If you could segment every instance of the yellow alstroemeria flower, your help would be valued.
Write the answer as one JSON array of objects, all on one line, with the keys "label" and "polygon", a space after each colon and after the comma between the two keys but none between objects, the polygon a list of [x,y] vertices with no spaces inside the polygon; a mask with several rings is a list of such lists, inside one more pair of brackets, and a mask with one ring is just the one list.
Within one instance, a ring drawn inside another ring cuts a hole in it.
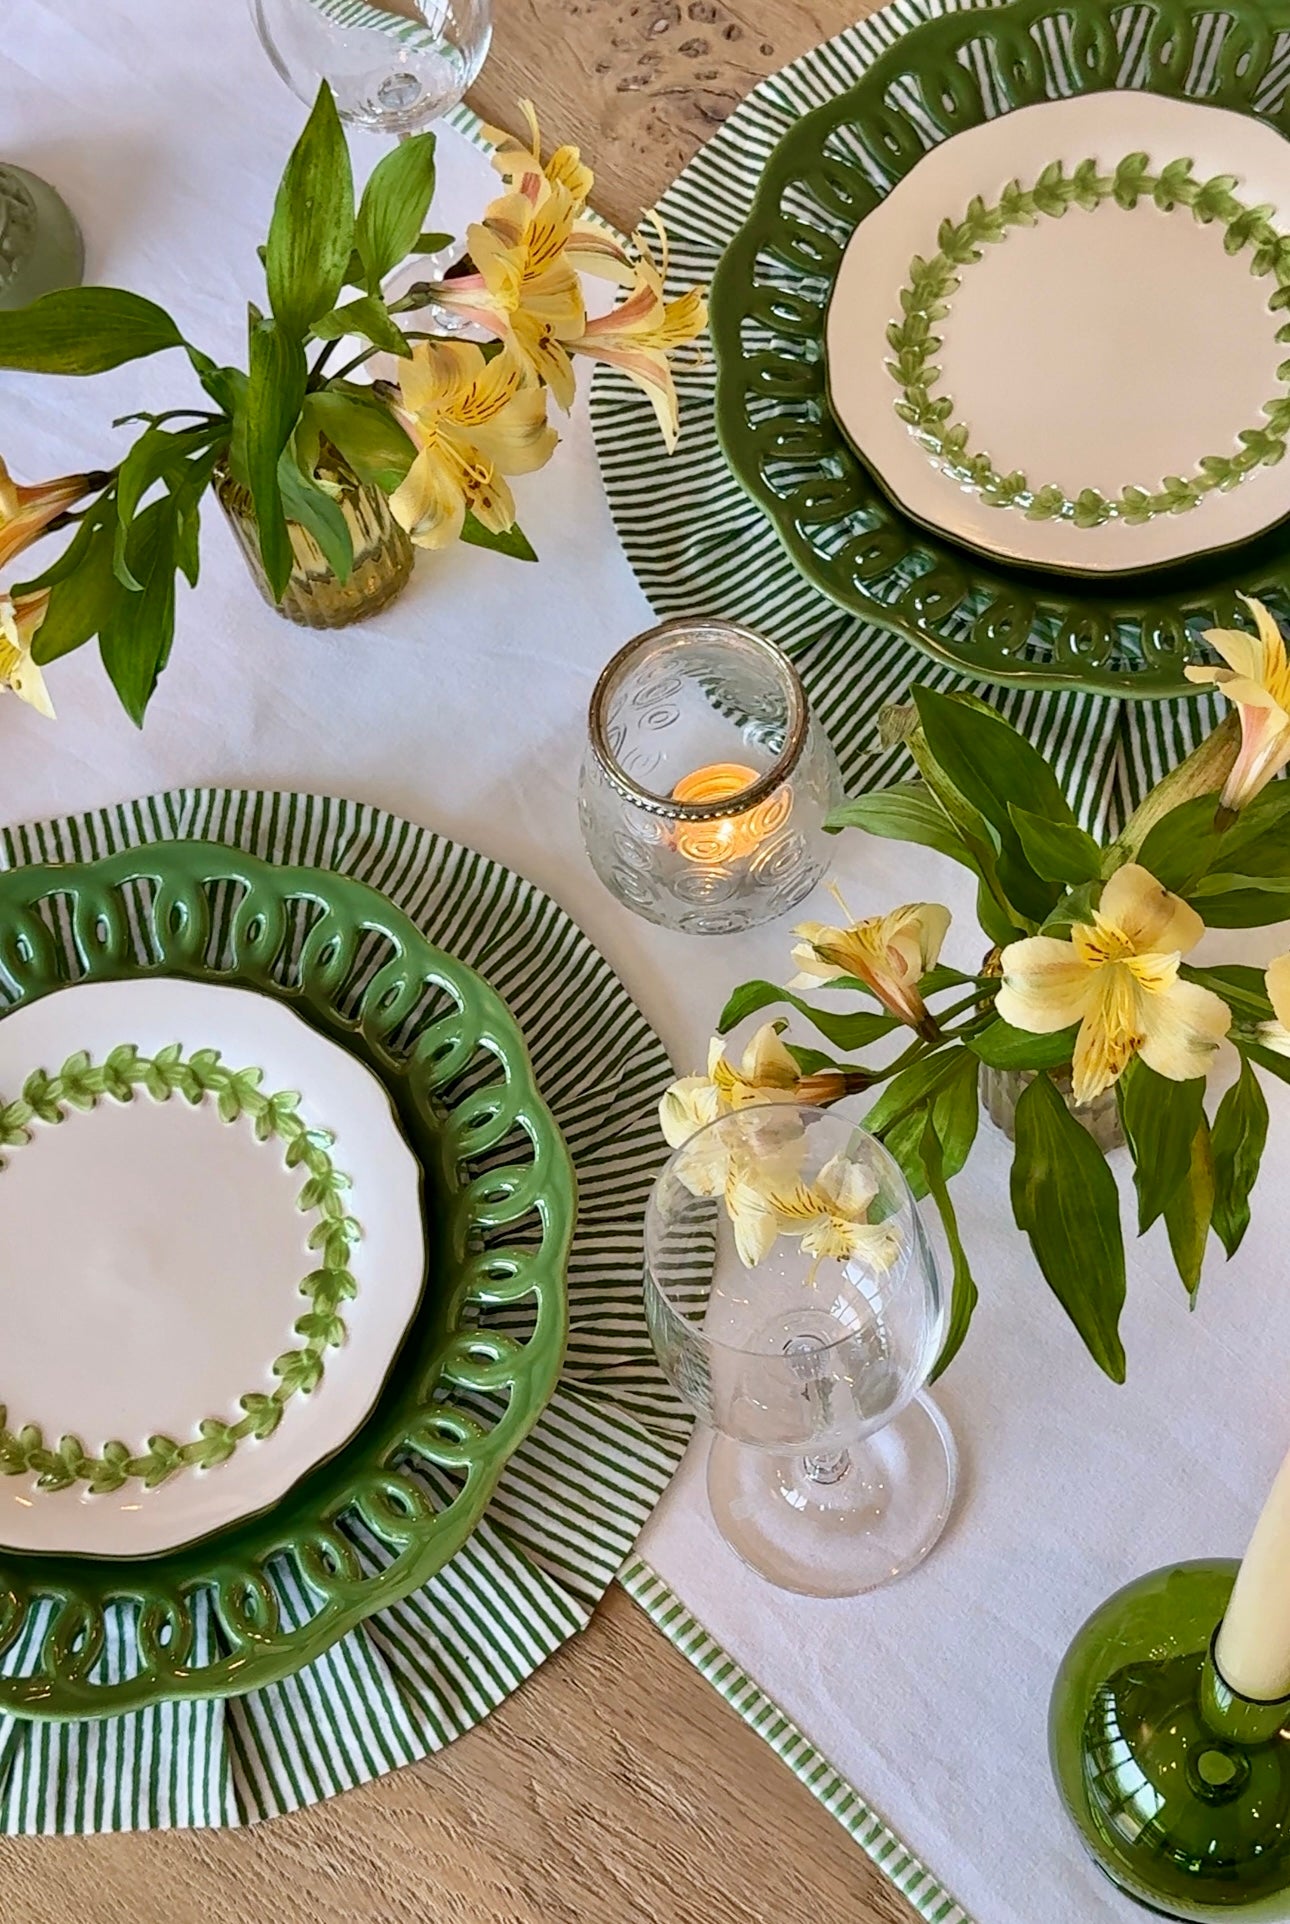
[{"label": "yellow alstroemeria flower", "polygon": [[1265,972],[1265,984],[1275,1020],[1260,1025],[1259,1038],[1263,1045],[1280,1054],[1290,1056],[1290,953],[1273,960]]},{"label": "yellow alstroemeria flower", "polygon": [[1241,749],[1220,796],[1220,809],[1228,814],[1239,811],[1290,763],[1290,664],[1285,641],[1269,610],[1256,598],[1241,596],[1255,617],[1257,633],[1221,629],[1205,630],[1205,638],[1223,657],[1227,667],[1187,666],[1185,673],[1191,682],[1212,684],[1239,709],[1242,737]]},{"label": "yellow alstroemeria flower", "polygon": [[[773,1022],[759,1028],[736,1066],[727,1061],[721,1037],[713,1037],[709,1047],[707,1075],[682,1078],[667,1089],[659,1104],[659,1120],[665,1138],[672,1148],[683,1148],[710,1122],[748,1106],[795,1102],[802,1082],[796,1063],[781,1040]],[[732,1150],[719,1131],[698,1138],[677,1168],[681,1180],[695,1196],[720,1196],[725,1191]],[[766,1154],[777,1153],[785,1136],[800,1137],[803,1132],[794,1116],[791,1128],[773,1129],[763,1145]]]},{"label": "yellow alstroemeria flower", "polygon": [[747,1165],[732,1167],[726,1184],[725,1199],[739,1258],[749,1269],[766,1259],[780,1234],[798,1236],[804,1251],[819,1260],[860,1261],[873,1270],[887,1270],[897,1260],[903,1244],[899,1226],[891,1222],[871,1224],[867,1215],[878,1192],[863,1170],[845,1156],[835,1156],[823,1167],[813,1183],[799,1181],[781,1186],[773,1169]]},{"label": "yellow alstroemeria flower", "polygon": [[461,342],[416,342],[411,359],[400,362],[400,390],[391,406],[419,450],[406,478],[390,499],[392,512],[417,545],[430,549],[444,549],[459,537],[468,507],[489,530],[500,534],[513,526],[516,518],[514,499],[503,476],[529,473],[546,464],[559,438],[547,422],[544,390],[530,382],[522,365],[505,350],[488,362],[478,345]]},{"label": "yellow alstroemeria flower", "polygon": [[671,1147],[680,1147],[710,1121],[754,1104],[795,1103],[825,1106],[871,1084],[867,1071],[827,1067],[804,1075],[779,1033],[780,1024],[768,1023],[757,1029],[737,1065],[728,1060],[721,1037],[710,1040],[706,1074],[682,1078],[671,1085],[660,1100],[659,1115],[662,1132]]},{"label": "yellow alstroemeria flower", "polygon": [[997,1014],[1013,1027],[1037,1034],[1055,1033],[1079,1022],[1073,1058],[1073,1094],[1077,1104],[1087,1104],[1118,1080],[1135,1054],[1160,1075],[1179,1082],[1205,1075],[1215,1048],[1230,1028],[1230,1011],[1221,998],[1206,988],[1179,979],[1179,963],[1205,933],[1201,917],[1137,864],[1126,864],[1108,880],[1091,924],[1076,923],[1069,939],[1038,935],[1008,945],[1000,957],[1003,979],[996,1001]]},{"label": "yellow alstroemeria flower", "polygon": [[723,1039],[714,1036],[709,1045],[707,1074],[679,1079],[665,1093],[658,1106],[661,1129],[670,1146],[679,1147],[708,1122],[749,1104],[793,1100],[801,1077],[797,1064],[781,1040],[774,1023],[767,1023],[757,1030],[737,1066],[727,1061]]},{"label": "yellow alstroemeria flower", "polygon": [[799,972],[789,987],[810,987],[852,976],[864,982],[896,1018],[933,1038],[939,1033],[918,986],[938,959],[951,919],[950,912],[938,903],[909,903],[889,913],[840,927],[813,922],[797,925],[793,932],[803,939],[791,952]]},{"label": "yellow alstroemeria flower", "polygon": [[578,219],[578,204],[566,184],[549,182],[536,200],[517,190],[490,204],[482,223],[471,223],[466,232],[467,251],[474,272],[450,277],[435,288],[434,301],[504,341],[537,379],[549,386],[563,410],[571,408],[577,383],[566,344],[583,336],[587,322],[579,275],[585,271],[620,279],[627,269],[625,252],[609,233]]},{"label": "yellow alstroemeria flower", "polygon": [[708,312],[705,291],[697,286],[670,301],[665,294],[666,254],[661,269],[647,254],[635,265],[633,285],[625,300],[608,314],[588,322],[581,336],[566,340],[568,351],[621,369],[651,400],[669,453],[674,450],[680,435],[679,406],[672,371],[671,356],[695,341],[707,325]]},{"label": "yellow alstroemeria flower", "polygon": [[13,482],[4,461],[0,458],[0,567],[4,567],[10,560],[34,541],[75,502],[104,483],[108,477],[102,474],[76,474],[29,486]]},{"label": "yellow alstroemeria flower", "polygon": [[40,668],[32,656],[33,641],[48,609],[50,596],[47,590],[14,598],[0,592],[0,689],[14,693],[48,719],[55,720],[55,711]]},{"label": "yellow alstroemeria flower", "polygon": [[527,147],[520,137],[501,129],[485,126],[482,132],[493,145],[492,165],[507,185],[525,193],[535,203],[548,187],[561,187],[568,191],[579,213],[584,208],[594,187],[594,173],[582,162],[580,151],[576,146],[564,145],[556,149],[545,163],[541,160],[541,140],[536,112],[532,101],[522,98],[518,104],[528,129],[529,141]]}]

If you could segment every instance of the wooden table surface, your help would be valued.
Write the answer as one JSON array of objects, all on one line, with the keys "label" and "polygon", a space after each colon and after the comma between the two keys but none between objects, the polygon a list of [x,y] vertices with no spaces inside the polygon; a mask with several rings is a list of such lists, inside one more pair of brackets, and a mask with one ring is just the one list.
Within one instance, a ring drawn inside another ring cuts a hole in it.
[{"label": "wooden table surface", "polygon": [[[838,1825],[624,1594],[612,1589],[591,1625],[496,1713],[440,1756],[300,1814],[246,1831],[0,1841],[0,1911],[6,1924],[314,1924],[707,1924],[846,1919],[846,1924],[909,1924],[915,1915]],[[547,141],[577,140],[598,175],[597,205],[620,226],[631,227],[742,96],[761,78],[871,9],[829,0],[497,0],[494,50],[472,102],[490,121],[514,124],[517,96],[535,99]]]}]

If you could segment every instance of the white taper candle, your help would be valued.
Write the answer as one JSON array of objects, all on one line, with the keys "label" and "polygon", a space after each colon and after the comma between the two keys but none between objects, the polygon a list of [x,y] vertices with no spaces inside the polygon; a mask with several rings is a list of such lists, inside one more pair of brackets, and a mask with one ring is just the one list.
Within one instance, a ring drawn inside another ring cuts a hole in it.
[{"label": "white taper candle", "polygon": [[1217,1640],[1215,1658],[1219,1672],[1232,1690],[1255,1701],[1273,1702],[1290,1694],[1290,1458],[1288,1454],[1273,1484],[1246,1551]]}]

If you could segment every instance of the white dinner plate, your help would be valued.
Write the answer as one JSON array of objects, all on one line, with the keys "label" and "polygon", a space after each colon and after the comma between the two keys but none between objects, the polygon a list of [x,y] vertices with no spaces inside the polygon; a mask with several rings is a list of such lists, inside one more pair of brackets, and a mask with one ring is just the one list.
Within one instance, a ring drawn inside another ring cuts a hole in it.
[{"label": "white dinner plate", "polygon": [[1242,542],[1290,515],[1290,306],[1290,142],[1261,121],[1234,112],[1131,90],[1090,94],[1016,110],[934,147],[855,230],[844,252],[827,317],[826,350],[831,408],[844,433],[897,502],[916,520],[1004,560],[1093,574],[1155,567]]},{"label": "white dinner plate", "polygon": [[254,992],[169,978],[70,987],[8,1014],[0,1026],[0,1546],[19,1550],[121,1556],[158,1554],[267,1507],[352,1435],[373,1407],[424,1288],[426,1258],[420,1170],[378,1079],[280,1003]]}]

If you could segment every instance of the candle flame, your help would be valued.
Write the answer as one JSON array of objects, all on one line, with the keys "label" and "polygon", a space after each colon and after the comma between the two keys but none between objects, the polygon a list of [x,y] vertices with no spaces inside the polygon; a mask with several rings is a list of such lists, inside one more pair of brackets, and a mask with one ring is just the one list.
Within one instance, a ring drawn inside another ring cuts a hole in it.
[{"label": "candle flame", "polygon": [[[750,857],[787,821],[792,809],[792,791],[786,786],[750,810],[736,812],[709,821],[681,824],[675,835],[675,849],[688,860],[705,865],[721,865],[730,860]],[[736,800],[761,778],[757,770],[738,763],[718,763],[702,767],[681,778],[673,787],[672,798],[678,802],[710,804]]]}]

